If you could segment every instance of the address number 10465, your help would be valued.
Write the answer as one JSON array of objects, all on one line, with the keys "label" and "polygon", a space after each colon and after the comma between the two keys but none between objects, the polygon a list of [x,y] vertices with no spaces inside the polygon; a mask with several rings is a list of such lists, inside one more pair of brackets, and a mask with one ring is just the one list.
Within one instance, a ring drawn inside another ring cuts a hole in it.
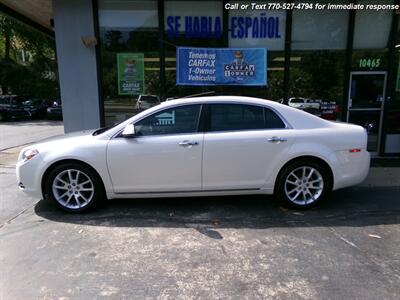
[{"label": "address number 10465", "polygon": [[362,68],[379,68],[381,65],[381,59],[376,59],[364,58],[359,60],[359,67]]}]

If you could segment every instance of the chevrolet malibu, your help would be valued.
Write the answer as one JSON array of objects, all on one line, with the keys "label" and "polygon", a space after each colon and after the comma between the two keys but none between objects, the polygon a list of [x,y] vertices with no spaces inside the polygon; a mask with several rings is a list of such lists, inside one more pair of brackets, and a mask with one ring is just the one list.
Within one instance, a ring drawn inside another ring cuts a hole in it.
[{"label": "chevrolet malibu", "polygon": [[224,96],[220,97],[203,97],[168,101],[142,112],[114,127],[66,135],[60,138],[28,146],[21,151],[16,168],[17,180],[20,189],[32,196],[51,200],[60,208],[69,212],[82,212],[92,208],[103,199],[126,198],[205,196],[253,194],[273,194],[284,204],[297,208],[310,208],[324,199],[328,192],[357,184],[364,180],[369,170],[370,156],[366,149],[367,135],[363,127],[349,124],[327,121],[300,110],[271,101],[245,97]]}]

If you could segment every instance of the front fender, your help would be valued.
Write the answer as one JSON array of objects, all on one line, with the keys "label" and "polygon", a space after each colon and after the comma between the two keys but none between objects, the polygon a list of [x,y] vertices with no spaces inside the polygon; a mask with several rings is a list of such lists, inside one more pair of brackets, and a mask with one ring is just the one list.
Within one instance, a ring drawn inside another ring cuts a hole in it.
[{"label": "front fender", "polygon": [[58,148],[55,150],[49,151],[41,154],[42,163],[41,170],[39,170],[37,174],[40,185],[46,172],[50,167],[63,161],[71,160],[84,163],[88,165],[94,169],[99,175],[103,182],[106,192],[112,191],[112,186],[110,178],[108,172],[106,162],[106,148],[107,140],[102,143],[83,145],[79,147],[79,151],[67,147],[63,149]]}]

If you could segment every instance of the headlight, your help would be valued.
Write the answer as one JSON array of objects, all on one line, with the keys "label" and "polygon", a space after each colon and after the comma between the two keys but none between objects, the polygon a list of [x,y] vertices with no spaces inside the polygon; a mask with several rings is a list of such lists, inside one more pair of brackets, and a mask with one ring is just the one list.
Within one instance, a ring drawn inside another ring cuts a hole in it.
[{"label": "headlight", "polygon": [[28,149],[23,152],[21,157],[21,161],[24,162],[28,161],[35,157],[39,153],[37,149],[31,148],[32,149]]}]

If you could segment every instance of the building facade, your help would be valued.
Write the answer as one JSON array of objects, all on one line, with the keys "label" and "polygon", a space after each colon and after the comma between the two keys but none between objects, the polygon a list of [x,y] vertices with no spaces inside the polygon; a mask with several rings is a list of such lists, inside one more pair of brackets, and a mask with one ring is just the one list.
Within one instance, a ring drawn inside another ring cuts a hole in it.
[{"label": "building facade", "polygon": [[[391,9],[374,10],[330,9],[289,9],[283,6],[276,6],[267,10],[261,6],[271,3],[286,3],[278,1],[241,1],[209,0],[205,1],[153,0],[53,0],[52,5],[63,110],[66,132],[110,125],[122,121],[134,114],[136,101],[140,95],[155,95],[161,100],[199,94],[212,95],[245,95],[280,101],[296,97],[336,103],[338,120],[359,124],[367,128],[369,133],[368,151],[381,156],[400,156],[400,36],[399,11]],[[205,86],[176,85],[177,51],[178,47],[237,48],[263,48],[267,50],[266,86],[230,86],[220,85]],[[398,1],[387,0],[343,1],[329,1],[330,5],[380,4],[385,5],[398,4]],[[131,85],[121,79],[121,61],[135,74],[136,82]],[[293,1],[294,5],[305,2]]]}]

